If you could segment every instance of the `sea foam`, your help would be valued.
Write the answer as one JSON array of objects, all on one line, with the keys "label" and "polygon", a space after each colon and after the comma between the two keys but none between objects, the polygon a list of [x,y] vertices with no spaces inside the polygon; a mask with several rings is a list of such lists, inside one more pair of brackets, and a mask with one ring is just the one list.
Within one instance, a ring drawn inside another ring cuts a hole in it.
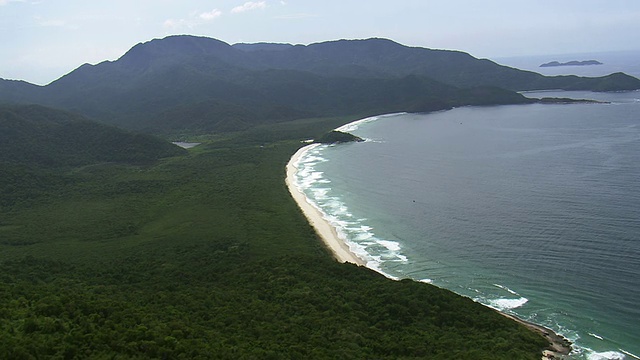
[{"label": "sea foam", "polygon": [[505,286],[497,284],[493,284],[493,285],[510,293],[514,295],[515,295],[519,296],[520,295],[516,292],[512,290]]},{"label": "sea foam", "polygon": [[[401,253],[402,249],[399,242],[388,239],[381,239],[376,236],[373,228],[366,223],[367,219],[355,217],[348,207],[341,198],[332,188],[327,186],[332,181],[326,178],[323,171],[318,170],[317,165],[329,161],[322,155],[331,145],[312,145],[298,160],[295,165],[297,169],[294,186],[303,192],[308,203],[317,209],[328,223],[335,229],[338,236],[349,248],[351,252],[366,262],[366,266],[392,279],[399,279],[383,271],[383,264],[387,262],[408,262],[407,257]],[[337,129],[341,131],[351,131],[357,129],[361,124],[376,120],[381,117],[371,117],[351,123]]]},{"label": "sea foam", "polygon": [[621,352],[635,359],[636,359],[640,360],[640,356],[636,355],[622,349],[619,349]]},{"label": "sea foam", "polygon": [[587,334],[597,339],[602,340],[603,340],[603,337],[599,335],[593,333],[589,333]]},{"label": "sea foam", "polygon": [[394,116],[406,114],[406,112],[401,112],[395,113],[374,116],[358,120],[344,125],[335,129],[335,130],[343,132],[351,132],[356,130],[362,125],[371,122],[376,121],[382,118],[392,117]]},{"label": "sea foam", "polygon": [[608,351],[606,352],[592,352],[588,354],[587,355],[587,359],[590,360],[623,360],[626,358],[624,354],[618,352],[612,351]]},{"label": "sea foam", "polygon": [[489,306],[495,309],[500,311],[504,311],[513,309],[518,308],[524,305],[528,302],[528,299],[524,297],[521,297],[517,299],[507,299],[505,298],[489,300],[487,302]]}]

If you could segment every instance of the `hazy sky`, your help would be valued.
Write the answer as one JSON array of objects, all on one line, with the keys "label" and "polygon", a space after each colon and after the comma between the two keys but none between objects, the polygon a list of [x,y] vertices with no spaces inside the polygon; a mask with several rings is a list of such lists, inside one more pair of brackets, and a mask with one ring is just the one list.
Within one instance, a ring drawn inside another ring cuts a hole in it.
[{"label": "hazy sky", "polygon": [[463,0],[260,0],[247,2],[239,0],[0,0],[0,78],[19,79],[39,84],[49,83],[83,64],[116,59],[137,43],[174,34],[191,34],[213,37],[232,44],[239,42],[282,42],[303,44],[345,38],[386,37],[406,45],[466,51],[477,57],[491,58],[508,56],[575,53],[600,51],[640,49],[640,0]]}]

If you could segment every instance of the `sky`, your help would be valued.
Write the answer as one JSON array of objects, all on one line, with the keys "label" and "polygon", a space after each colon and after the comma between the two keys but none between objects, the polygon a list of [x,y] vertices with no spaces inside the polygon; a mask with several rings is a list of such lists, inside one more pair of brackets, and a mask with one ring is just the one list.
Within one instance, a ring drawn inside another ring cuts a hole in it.
[{"label": "sky", "polygon": [[242,42],[271,42],[306,44],[331,40],[379,37],[388,38],[406,45],[442,49],[461,50],[480,58],[596,52],[640,49],[640,1],[636,0],[311,0],[112,0],[0,0],[0,78],[22,80],[41,85],[51,82],[85,63],[95,64],[107,60],[116,60],[137,43],[176,34],[189,34],[215,38],[231,44]]}]

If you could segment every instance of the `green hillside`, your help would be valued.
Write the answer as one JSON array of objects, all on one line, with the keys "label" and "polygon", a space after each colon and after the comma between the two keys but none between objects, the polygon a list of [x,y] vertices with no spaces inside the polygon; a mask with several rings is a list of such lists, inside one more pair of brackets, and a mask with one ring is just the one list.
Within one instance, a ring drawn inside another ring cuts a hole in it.
[{"label": "green hillside", "polygon": [[0,208],[16,202],[36,198],[59,185],[75,181],[64,174],[68,170],[79,166],[99,164],[151,164],[162,158],[185,154],[184,150],[163,140],[147,135],[136,134],[93,122],[79,115],[34,105],[28,106],[0,106],[0,194]]},{"label": "green hillside", "polygon": [[140,163],[154,161],[163,157],[179,155],[184,150],[163,140],[147,135],[135,134],[93,122],[76,114],[34,105],[29,106],[8,106],[0,107],[0,163],[35,164],[39,166],[73,166],[101,162],[113,162]]},{"label": "green hillside", "polygon": [[[54,358],[77,359],[95,358],[232,359],[412,359],[539,359],[545,340],[520,325],[475,302],[434,286],[410,281],[391,281],[368,269],[334,262],[288,193],[284,183],[284,165],[300,145],[299,140],[320,135],[354,118],[322,118],[263,125],[199,145],[185,154],[146,163],[86,163],[80,166],[54,166],[57,181],[48,180],[47,187],[34,202],[26,195],[0,209],[0,357],[8,359]],[[24,161],[13,166],[36,166],[34,162]],[[22,113],[21,117],[40,123]]]}]

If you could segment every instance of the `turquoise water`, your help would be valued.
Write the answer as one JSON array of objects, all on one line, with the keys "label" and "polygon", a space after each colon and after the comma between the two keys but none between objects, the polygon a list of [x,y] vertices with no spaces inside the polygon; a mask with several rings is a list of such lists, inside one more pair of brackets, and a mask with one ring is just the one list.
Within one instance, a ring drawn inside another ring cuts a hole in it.
[{"label": "turquoise water", "polygon": [[526,94],[531,97],[554,96],[608,100],[611,104],[529,105],[460,108],[431,114],[398,114],[370,118],[343,128],[365,138],[368,142],[316,147],[300,160],[297,184],[322,211],[355,253],[367,261],[368,266],[395,278],[410,278],[435,284],[530,321],[547,326],[576,343],[572,359],[633,359],[640,351],[640,193],[640,93],[543,92]]}]

